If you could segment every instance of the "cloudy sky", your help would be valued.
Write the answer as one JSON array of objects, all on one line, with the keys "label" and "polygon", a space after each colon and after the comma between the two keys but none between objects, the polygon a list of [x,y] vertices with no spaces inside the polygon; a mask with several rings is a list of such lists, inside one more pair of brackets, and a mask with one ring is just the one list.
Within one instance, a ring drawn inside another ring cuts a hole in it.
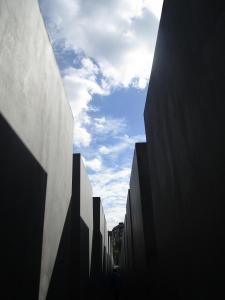
[{"label": "cloudy sky", "polygon": [[163,0],[39,0],[41,9],[64,83],[65,88],[74,116],[74,152],[81,152],[93,187],[94,196],[101,196],[109,229],[124,219],[125,207],[134,147],[135,142],[145,141],[143,114],[144,106],[153,57],[161,9]]}]

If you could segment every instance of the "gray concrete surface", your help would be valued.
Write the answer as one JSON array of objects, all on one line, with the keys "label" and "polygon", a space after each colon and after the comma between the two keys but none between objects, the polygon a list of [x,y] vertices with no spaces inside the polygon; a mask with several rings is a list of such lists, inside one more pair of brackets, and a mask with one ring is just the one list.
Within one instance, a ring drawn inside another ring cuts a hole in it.
[{"label": "gray concrete surface", "polygon": [[83,162],[81,158],[80,161],[80,210],[80,216],[86,224],[89,230],[89,273],[90,275],[91,261],[92,246],[93,226],[93,196],[92,187],[88,176]]},{"label": "gray concrete surface", "polygon": [[0,271],[1,283],[1,293],[4,299],[28,299],[38,300],[41,265],[43,230],[47,180],[47,174],[4,118],[0,113],[0,200],[0,231],[1,241],[0,254],[2,258]]},{"label": "gray concrete surface", "polygon": [[145,111],[145,125],[147,138],[150,167],[153,207],[154,211],[157,255],[159,263],[159,278],[162,285],[161,291],[166,290],[172,298],[185,299],[215,299],[224,297],[225,237],[225,221],[224,217],[225,211],[225,174],[224,170],[225,160],[225,128],[224,124],[225,106],[225,86],[224,82],[225,74],[225,40],[224,36],[225,20],[225,2],[221,0],[212,1],[206,0],[175,1],[165,0],[161,18],[158,36]]},{"label": "gray concrete surface", "polygon": [[98,281],[102,273],[102,257],[103,253],[102,251],[103,237],[103,233],[100,226],[101,222],[101,218],[103,218],[102,211],[101,197],[93,197],[93,230],[92,251],[91,272],[92,281]]},{"label": "gray concrete surface", "polygon": [[[94,225],[92,245],[92,258],[92,280],[98,279],[102,277],[110,272],[112,268],[112,247],[111,240],[108,236],[107,225],[102,204],[100,197],[93,197],[93,217]],[[93,277],[98,277],[94,279]]]},{"label": "gray concrete surface", "polygon": [[0,5],[0,86],[0,109],[1,113],[46,172],[48,177],[47,185],[43,242],[40,289],[39,300],[45,299],[64,223],[71,194],[72,156],[72,145],[73,123],[72,114],[64,92],[63,86],[44,24],[39,10],[38,1],[34,0],[23,0],[19,1],[9,0],[1,0]]},{"label": "gray concrete surface", "polygon": [[73,185],[71,202],[72,208],[72,275],[73,280],[72,283],[72,287],[74,298],[80,293],[81,299],[85,298],[88,291],[90,281],[91,263],[92,248],[93,228],[93,199],[92,188],[87,174],[80,154],[73,154]]},{"label": "gray concrete surface", "polygon": [[134,260],[133,237],[133,232],[132,215],[133,211],[132,213],[130,202],[130,190],[128,190],[127,200],[126,209],[126,229],[127,247],[127,272],[133,272],[134,268]]},{"label": "gray concrete surface", "polygon": [[100,231],[102,239],[101,247],[102,247],[101,251],[102,255],[101,260],[102,258],[101,268],[102,266],[102,271],[103,273],[104,257],[104,240],[105,228],[104,230],[105,223],[104,212],[102,204],[100,207]]},{"label": "gray concrete surface", "polygon": [[130,182],[130,203],[132,214],[131,214],[133,234],[133,252],[134,268],[136,272],[144,272],[148,269],[152,268],[151,262],[155,259],[155,249],[154,227],[153,212],[151,192],[150,181],[149,169],[148,165],[147,144],[145,143],[136,143],[135,148],[132,166]]}]

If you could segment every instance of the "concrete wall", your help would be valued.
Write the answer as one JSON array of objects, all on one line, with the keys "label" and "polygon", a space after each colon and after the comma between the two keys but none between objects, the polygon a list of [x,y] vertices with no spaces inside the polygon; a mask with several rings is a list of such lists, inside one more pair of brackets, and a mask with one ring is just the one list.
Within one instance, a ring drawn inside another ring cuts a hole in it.
[{"label": "concrete wall", "polygon": [[225,260],[224,252],[225,226],[224,216],[225,210],[224,204],[225,192],[224,184],[225,180],[224,166],[225,162],[225,132],[224,128],[225,102],[225,87],[224,83],[225,73],[225,41],[224,37],[225,19],[225,1],[191,0],[186,2],[165,0],[159,30],[154,60],[145,110],[145,120],[150,166],[151,182],[155,224],[156,244],[160,267],[160,279],[162,283],[174,298],[185,299],[200,299],[216,298],[220,292],[224,295],[223,283],[225,278],[224,274]]},{"label": "concrete wall", "polygon": [[53,53],[36,0],[23,0],[19,1],[3,0],[0,4],[0,71],[0,112],[6,121],[36,160],[47,174],[47,180],[42,255],[40,289],[39,300],[45,299],[66,215],[71,194],[72,154],[72,141],[73,121],[71,111],[65,96],[63,85],[58,70]]},{"label": "concrete wall", "polygon": [[80,154],[73,154],[73,190],[71,200],[66,219],[63,232],[60,243],[48,293],[47,300],[73,299],[77,297],[80,299],[88,299],[94,296],[97,298],[101,296],[101,289],[104,290],[104,286],[107,273],[112,269],[108,267],[110,258],[112,262],[112,253],[109,253],[107,244],[109,240],[106,237],[107,230],[104,212],[100,197],[96,197],[92,198],[92,188],[84,167]]},{"label": "concrete wall", "polygon": [[80,161],[80,211],[80,216],[89,229],[89,273],[90,275],[91,265],[91,260],[92,246],[93,226],[93,198],[92,187],[88,176],[83,162],[81,158]]},{"label": "concrete wall", "polygon": [[100,227],[101,241],[102,239],[101,244],[101,269],[102,267],[101,271],[103,272],[104,258],[104,229],[105,223],[104,212],[103,207],[104,206],[100,205]]},{"label": "concrete wall", "polygon": [[80,290],[80,295],[81,299],[85,298],[87,295],[90,278],[91,266],[92,243],[93,229],[93,201],[92,188],[88,177],[80,154],[73,154],[73,188],[71,201],[72,203],[72,209],[71,211],[72,217],[72,281],[73,297],[77,297]]},{"label": "concrete wall", "polygon": [[0,165],[0,183],[1,187],[0,191],[0,231],[1,243],[0,252],[2,259],[0,273],[2,279],[1,287],[1,291],[5,299],[38,299],[40,277],[43,231],[45,204],[47,181],[47,174],[36,159],[33,156],[1,114],[0,115],[0,142],[1,146]]},{"label": "concrete wall", "polygon": [[71,240],[72,234],[72,212],[71,208],[72,204],[71,202],[68,209],[66,218],[60,242],[58,249],[56,258],[50,282],[46,299],[49,300],[60,300],[62,299],[67,300],[71,300],[73,296],[74,291],[73,290],[74,285],[72,280],[74,272],[74,268],[77,269],[78,265],[73,266],[73,255],[72,248],[73,242],[78,243],[72,239]]},{"label": "concrete wall", "polygon": [[97,281],[95,280],[99,281],[101,276],[102,276],[103,266],[103,251],[104,243],[103,245],[104,239],[103,241],[104,233],[104,227],[102,227],[104,218],[103,208],[102,206],[100,197],[94,197],[93,200],[93,230],[92,251],[92,268],[91,270],[92,280]]},{"label": "concrete wall", "polygon": [[119,264],[122,274],[125,271],[126,267],[126,259],[125,255],[126,257],[125,248],[126,250],[125,245],[125,233],[126,235],[125,226],[125,218],[124,221],[124,229],[122,238],[121,251],[119,260]]},{"label": "concrete wall", "polygon": [[124,270],[126,273],[129,268],[129,263],[128,248],[128,235],[127,230],[128,232],[127,219],[127,213],[126,211],[124,222],[124,231],[125,235],[124,233],[125,250],[125,270]]},{"label": "concrete wall", "polygon": [[127,199],[125,223],[122,244],[120,263],[124,284],[124,293],[131,296],[137,292],[139,296],[143,296],[147,298],[155,297],[155,278],[157,270],[154,231],[154,227],[153,210],[151,193],[147,147],[147,143],[136,143],[135,148],[131,173],[130,186]]},{"label": "concrete wall", "polygon": [[103,208],[100,197],[93,197],[93,217],[94,225],[92,245],[92,263],[91,276],[93,281],[97,284],[112,270],[112,255],[113,257],[111,240],[108,236],[107,225],[105,217]]},{"label": "concrete wall", "polygon": [[146,143],[136,143],[135,148],[132,167],[130,182],[130,201],[132,226],[133,240],[133,262],[135,271],[139,274],[145,272],[146,272],[152,268],[152,263],[155,259],[155,249],[154,228],[153,213],[151,192],[149,172],[148,164],[147,147]]},{"label": "concrete wall", "polygon": [[112,270],[114,262],[113,261],[113,251],[112,236],[112,231],[108,231],[108,264],[107,271],[109,274]]},{"label": "concrete wall", "polygon": [[[146,250],[144,230],[143,219],[143,211],[142,196],[140,188],[140,180],[148,180],[148,178],[139,178],[139,171],[137,157],[137,143],[134,155],[132,167],[130,183],[130,204],[133,212],[131,216],[133,227],[133,235],[134,257],[134,266],[135,270],[144,270],[147,266],[147,254]],[[146,162],[146,156],[145,159]],[[148,184],[149,186],[149,181]]]},{"label": "concrete wall", "polygon": [[126,208],[126,227],[127,245],[127,271],[131,274],[134,270],[134,260],[133,235],[132,215],[133,212],[131,211],[130,198],[130,189],[128,192]]},{"label": "concrete wall", "polygon": [[126,269],[126,216],[125,214],[124,223],[124,229],[122,237],[121,251],[119,259],[119,264],[121,271],[122,274],[124,274]]},{"label": "concrete wall", "polygon": [[108,235],[107,224],[106,219],[104,214],[104,245],[103,260],[103,271],[106,276],[107,272],[107,266],[108,262],[107,264],[108,256]]}]

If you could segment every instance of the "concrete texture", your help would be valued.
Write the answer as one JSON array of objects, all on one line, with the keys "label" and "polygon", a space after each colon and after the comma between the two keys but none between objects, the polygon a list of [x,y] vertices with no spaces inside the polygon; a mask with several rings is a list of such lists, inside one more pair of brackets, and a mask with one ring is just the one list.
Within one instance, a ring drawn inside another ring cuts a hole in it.
[{"label": "concrete texture", "polygon": [[130,188],[128,192],[125,222],[121,253],[120,262],[123,280],[123,294],[125,294],[127,298],[137,294],[145,299],[153,298],[156,295],[154,286],[155,282],[154,278],[157,270],[155,244],[154,229],[153,210],[151,193],[148,158],[147,145],[146,143],[136,143],[135,148],[131,173],[130,184]]},{"label": "concrete texture", "polygon": [[105,232],[104,229],[105,223],[104,212],[103,207],[104,206],[100,205],[100,232],[102,241],[101,246],[102,247],[101,252],[102,253],[101,260],[101,271],[103,272],[104,256],[104,236]]},{"label": "concrete texture", "polygon": [[72,199],[71,197],[72,204],[72,208],[71,212],[72,216],[72,279],[73,277],[72,283],[73,295],[77,296],[78,291],[80,290],[80,298],[83,299],[85,298],[89,288],[91,267],[92,242],[93,234],[93,203],[92,188],[83,163],[80,154],[73,154],[73,182]]},{"label": "concrete texture", "polygon": [[47,180],[47,174],[3,117],[0,113],[0,142],[1,146],[0,165],[1,198],[0,205],[0,232],[1,242],[0,253],[2,258],[0,271],[1,279],[1,292],[4,299],[38,299],[41,262],[42,243],[45,203]]},{"label": "concrete texture", "polygon": [[91,279],[95,289],[100,289],[101,285],[105,285],[104,280],[106,280],[107,275],[112,271],[113,259],[113,255],[111,238],[109,233],[107,230],[107,226],[103,208],[100,197],[93,197],[93,223],[94,227],[93,231],[92,248],[91,274]]},{"label": "concrete texture", "polygon": [[93,200],[93,234],[92,249],[91,274],[92,280],[97,281],[97,285],[101,279],[102,275],[103,267],[103,251],[104,247],[103,243],[104,231],[104,227],[102,227],[104,218],[103,208],[102,206],[100,197],[94,197]]},{"label": "concrete texture", "polygon": [[124,229],[122,238],[121,251],[119,261],[119,265],[121,269],[121,273],[122,271],[123,273],[126,268],[126,256],[125,258],[126,253],[125,252],[126,250],[125,245],[126,247],[125,242],[125,233],[126,235],[125,226],[125,218],[124,221]]},{"label": "concrete texture", "polygon": [[73,299],[72,278],[73,270],[72,259],[73,255],[72,250],[72,241],[73,243],[72,234],[72,222],[71,205],[71,201],[68,209],[66,218],[57,254],[48,290],[47,296],[46,300],[69,300]]},{"label": "concrete texture", "polygon": [[130,190],[128,190],[127,202],[126,207],[126,230],[127,248],[127,272],[129,272],[131,274],[134,270],[134,256],[133,241],[133,231],[132,218],[132,214],[130,202]]},{"label": "concrete texture", "polygon": [[132,223],[133,243],[133,259],[134,269],[138,274],[146,272],[152,268],[152,264],[155,259],[155,248],[154,227],[153,216],[152,201],[150,183],[148,163],[147,148],[146,143],[136,143],[135,146],[130,182],[130,205],[132,213],[131,216]]},{"label": "concrete texture", "polygon": [[104,243],[103,258],[103,272],[106,276],[107,272],[107,266],[108,262],[107,264],[108,258],[108,233],[106,219],[104,214],[104,241],[103,245]]},{"label": "concrete texture", "polygon": [[73,122],[71,110],[66,99],[63,86],[53,53],[36,0],[24,0],[20,1],[2,0],[0,4],[0,71],[0,112],[30,152],[39,163],[48,176],[45,204],[45,211],[40,288],[39,300],[45,299],[53,268],[56,255],[71,195],[72,154],[72,144]]},{"label": "concrete texture", "polygon": [[113,257],[113,250],[112,235],[112,231],[108,231],[108,272],[109,274],[112,270],[113,264],[114,264]]},{"label": "concrete texture", "polygon": [[47,296],[47,300],[74,299],[74,298],[85,299],[92,297],[100,297],[100,291],[105,289],[106,276],[108,271],[108,264],[109,254],[105,245],[105,233],[106,225],[104,213],[100,197],[92,197],[92,188],[84,167],[80,154],[73,154],[73,190],[71,200],[63,230],[55,264]]},{"label": "concrete texture", "polygon": [[127,227],[128,229],[127,222],[127,213],[126,211],[124,222],[124,234],[125,252],[124,256],[125,258],[125,266],[124,270],[128,270],[129,266],[128,249],[128,240]]},{"label": "concrete texture", "polygon": [[224,83],[225,73],[225,41],[224,37],[225,19],[225,2],[221,0],[212,1],[204,0],[177,1],[165,0],[159,30],[145,111],[145,121],[150,167],[152,194],[154,213],[157,253],[159,261],[159,279],[162,285],[161,290],[166,290],[172,299],[208,299],[220,297],[224,297],[225,263],[224,249],[225,231],[224,207],[225,189],[224,185],[225,179],[225,128],[224,124],[225,106],[225,87]]}]

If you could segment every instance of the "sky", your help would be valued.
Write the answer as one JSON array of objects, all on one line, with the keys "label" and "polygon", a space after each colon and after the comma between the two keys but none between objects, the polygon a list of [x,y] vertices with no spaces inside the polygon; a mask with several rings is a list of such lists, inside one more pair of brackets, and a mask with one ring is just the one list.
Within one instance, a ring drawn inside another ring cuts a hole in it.
[{"label": "sky", "polygon": [[141,142],[145,141],[143,114],[156,41],[159,22],[163,0],[39,0],[42,13],[63,81],[66,93],[71,106],[74,118],[74,127],[73,148],[74,152],[81,153],[93,188],[93,195],[101,197],[109,230],[124,220],[127,195],[135,142]]}]

